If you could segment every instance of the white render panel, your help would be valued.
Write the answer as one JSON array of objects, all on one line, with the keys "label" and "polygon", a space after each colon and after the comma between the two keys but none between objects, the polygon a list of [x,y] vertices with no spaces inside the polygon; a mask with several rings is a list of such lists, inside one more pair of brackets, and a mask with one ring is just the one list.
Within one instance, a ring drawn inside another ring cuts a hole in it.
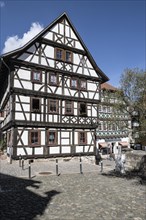
[{"label": "white render panel", "polygon": [[22,86],[18,80],[16,79],[14,79],[14,87],[18,88],[22,88]]},{"label": "white render panel", "polygon": [[79,64],[80,63],[80,59],[79,55],[74,53],[74,57],[73,55],[74,60],[74,64]]},{"label": "white render panel", "polygon": [[44,35],[43,38],[51,40],[53,40],[53,33],[49,32],[46,32],[48,33]]},{"label": "white render panel", "polygon": [[21,82],[23,85],[24,89],[31,89],[32,87],[32,83],[27,81],[28,82],[21,80]]},{"label": "white render panel", "polygon": [[82,153],[83,151],[83,146],[76,146],[76,153]]},{"label": "white render panel", "polygon": [[[28,131],[26,130],[24,131],[23,132],[23,133],[21,137],[22,140],[24,145],[28,145]],[[21,130],[18,130],[19,134],[21,134]],[[21,145],[21,142],[19,141],[18,145]]]},{"label": "white render panel", "polygon": [[98,77],[99,78],[95,70],[94,69],[90,69],[91,76],[96,77]]},{"label": "white render panel", "polygon": [[60,152],[60,147],[50,147],[50,154],[59,154]]},{"label": "white render panel", "polygon": [[23,79],[30,80],[31,76],[30,78],[30,71],[29,70],[19,69],[17,73],[18,74],[20,79]]},{"label": "white render panel", "polygon": [[61,133],[63,138],[69,138],[69,132],[62,131]]},{"label": "white render panel", "polygon": [[[25,155],[27,154],[25,153],[24,148],[17,148],[17,156],[20,155],[24,156]],[[25,149],[28,155],[32,155],[32,148],[28,148],[26,147]]]},{"label": "white render panel", "polygon": [[46,140],[45,134],[45,130],[43,131],[41,131],[41,145],[45,145],[45,138]]},{"label": "white render panel", "polygon": [[60,31],[59,34],[64,35],[64,28],[63,24],[59,24]]},{"label": "white render panel", "polygon": [[35,149],[35,153],[36,155],[43,154],[43,147],[36,147]]},{"label": "white render panel", "polygon": [[39,57],[35,55],[34,56],[31,61],[33,63],[37,63],[38,65],[38,61]]},{"label": "white render panel", "polygon": [[61,149],[62,153],[71,153],[71,147],[67,146],[69,147],[62,147]]},{"label": "white render panel", "polygon": [[25,120],[23,113],[20,113],[16,112],[15,115],[15,119],[18,120]]},{"label": "white render panel", "polygon": [[[44,52],[46,56],[46,57],[53,58],[54,58],[54,47],[48,46],[46,46],[44,50]],[[43,45],[44,47],[44,44]]]},{"label": "white render panel", "polygon": [[61,142],[62,145],[69,145],[69,139],[62,139]]},{"label": "white render panel", "polygon": [[94,147],[92,146],[88,147],[90,146],[85,146],[85,152],[93,152],[94,151]]},{"label": "white render panel", "polygon": [[90,82],[88,82],[88,90],[95,91],[96,91],[97,87],[98,86],[94,83]]},{"label": "white render panel", "polygon": [[79,41],[76,41],[75,47],[79,49],[83,50],[83,48]]},{"label": "white render panel", "polygon": [[58,24],[56,25],[52,28],[51,29],[52,32],[54,32],[58,33]]}]

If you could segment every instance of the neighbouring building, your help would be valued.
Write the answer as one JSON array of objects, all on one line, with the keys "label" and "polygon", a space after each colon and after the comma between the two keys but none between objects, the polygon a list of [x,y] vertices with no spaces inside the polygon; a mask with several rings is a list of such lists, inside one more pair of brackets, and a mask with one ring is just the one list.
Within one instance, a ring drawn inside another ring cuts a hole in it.
[{"label": "neighbouring building", "polygon": [[[67,15],[64,13],[29,42],[21,48],[3,55],[0,58],[0,109],[2,113],[3,119],[1,123],[1,130],[7,143],[7,153],[11,158],[16,159],[21,155],[27,158],[44,158],[64,156],[92,155],[96,155],[96,132],[99,120],[98,111],[98,105],[100,102],[100,84],[108,81],[108,78],[96,64],[93,58],[76,30]],[[98,138],[102,138],[100,134]]]},{"label": "neighbouring building", "polygon": [[116,88],[108,83],[104,82],[106,83],[101,84],[101,102],[99,105],[99,113],[98,118],[99,116],[99,125],[96,132],[97,149],[100,149],[103,153],[104,154],[109,154],[110,152],[116,154],[118,153],[119,149],[125,147],[129,147],[129,129],[128,131],[129,116],[126,112],[122,112],[118,110],[115,108],[115,104],[119,101],[116,94],[117,88]]}]

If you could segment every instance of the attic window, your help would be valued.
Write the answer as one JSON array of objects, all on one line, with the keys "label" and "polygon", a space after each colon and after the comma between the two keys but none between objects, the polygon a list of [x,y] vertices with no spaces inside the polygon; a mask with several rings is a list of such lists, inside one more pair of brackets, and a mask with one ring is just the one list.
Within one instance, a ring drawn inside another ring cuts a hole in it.
[{"label": "attic window", "polygon": [[38,113],[42,112],[41,111],[41,105],[40,98],[32,98],[31,101],[31,112]]},{"label": "attic window", "polygon": [[42,72],[40,71],[35,70],[37,71],[35,71],[34,69],[31,73],[31,78],[32,82],[39,83],[43,82],[42,81]]}]

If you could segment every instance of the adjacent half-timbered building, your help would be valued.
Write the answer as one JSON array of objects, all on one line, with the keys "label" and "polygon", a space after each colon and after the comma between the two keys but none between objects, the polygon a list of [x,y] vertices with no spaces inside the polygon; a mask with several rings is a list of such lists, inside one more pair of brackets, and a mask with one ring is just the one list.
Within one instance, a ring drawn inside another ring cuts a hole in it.
[{"label": "adjacent half-timbered building", "polygon": [[1,56],[0,63],[0,108],[3,116],[3,120],[1,124],[1,129],[7,142],[7,152],[13,159],[17,159],[20,154],[26,158],[44,158],[58,156],[95,155],[96,147],[95,133],[98,125],[98,105],[100,101],[100,84],[107,81],[108,77],[98,67],[67,15],[64,13],[34,38],[23,47],[14,51],[8,53]]},{"label": "adjacent half-timbered building", "polygon": [[106,154],[111,152],[115,154],[119,152],[119,148],[128,147],[129,147],[129,132],[127,128],[128,128],[129,120],[129,115],[126,113],[128,112],[120,111],[115,107],[116,103],[120,101],[117,97],[116,93],[118,90],[117,88],[106,82],[102,84],[101,85],[101,102],[99,105],[99,125],[97,129],[97,148],[101,150],[102,152]]}]

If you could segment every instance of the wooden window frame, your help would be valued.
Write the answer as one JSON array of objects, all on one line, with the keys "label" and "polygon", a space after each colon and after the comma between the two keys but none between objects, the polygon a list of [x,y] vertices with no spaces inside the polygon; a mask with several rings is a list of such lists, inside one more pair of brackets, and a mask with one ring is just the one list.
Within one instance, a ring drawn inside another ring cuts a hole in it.
[{"label": "wooden window frame", "polygon": [[[49,99],[48,100],[48,113],[53,114],[59,114],[59,100],[51,98]],[[56,112],[52,111],[50,111],[50,101],[55,101],[56,103]]]},{"label": "wooden window frame", "polygon": [[[69,100],[66,100],[65,103],[65,115],[74,115],[74,102]],[[72,102],[70,103],[71,105],[71,112],[68,112],[66,111],[67,107],[67,102]]]},{"label": "wooden window frame", "polygon": [[[73,63],[73,53],[71,51],[67,50],[65,52],[65,62],[69,63]],[[70,53],[70,60],[67,60],[67,53]]]},{"label": "wooden window frame", "polygon": [[[80,90],[87,90],[87,80],[85,79],[80,79]],[[83,87],[81,87],[81,83],[84,82],[85,82],[85,88]]]},{"label": "wooden window frame", "polygon": [[[35,83],[39,83],[38,84],[42,83],[42,72],[38,70],[32,70],[31,73],[31,81]],[[35,80],[34,77],[34,73],[39,73],[40,75],[40,80]]]},{"label": "wooden window frame", "polygon": [[[87,104],[83,102],[79,102],[81,103],[78,103],[78,115],[82,117],[87,117]],[[81,104],[84,104],[86,107],[86,112],[82,114],[81,114],[80,110],[81,108]]]},{"label": "wooden window frame", "polygon": [[[58,135],[57,130],[48,130],[47,137],[47,145],[50,146],[54,146],[58,145]],[[55,139],[53,140],[56,140],[52,143],[49,143],[49,136],[51,132],[55,133]]]},{"label": "wooden window frame", "polygon": [[[79,131],[78,134],[78,144],[81,145],[87,145],[87,132],[85,131]],[[86,136],[84,138],[85,140],[86,141],[81,141],[81,136],[82,134]]]},{"label": "wooden window frame", "polygon": [[[49,85],[52,86],[58,86],[59,84],[59,77],[57,73],[52,72],[50,73],[49,74]],[[51,82],[51,76],[55,76],[56,78],[56,83]]]},{"label": "wooden window frame", "polygon": [[[41,113],[41,98],[31,97],[31,102],[30,109],[32,113]],[[35,99],[39,100],[39,109],[37,110],[38,109],[34,109],[32,108],[33,104],[33,100]]]},{"label": "wooden window frame", "polygon": [[[35,130],[29,130],[28,137],[28,142],[29,146],[34,147],[40,147],[41,145],[41,131],[37,129],[33,129]],[[38,134],[38,142],[33,144],[31,140],[33,140],[30,138],[32,138],[31,134],[37,132]]]},{"label": "wooden window frame", "polygon": [[[60,48],[55,48],[55,59],[59,61],[64,61],[64,50]],[[62,51],[62,57],[60,58],[58,58],[57,53],[58,50]]]},{"label": "wooden window frame", "polygon": [[[70,88],[73,89],[77,90],[78,88],[78,79],[74,77],[71,77],[70,80]],[[76,87],[72,86],[72,81],[75,80],[76,80],[77,84],[77,86]]]}]

